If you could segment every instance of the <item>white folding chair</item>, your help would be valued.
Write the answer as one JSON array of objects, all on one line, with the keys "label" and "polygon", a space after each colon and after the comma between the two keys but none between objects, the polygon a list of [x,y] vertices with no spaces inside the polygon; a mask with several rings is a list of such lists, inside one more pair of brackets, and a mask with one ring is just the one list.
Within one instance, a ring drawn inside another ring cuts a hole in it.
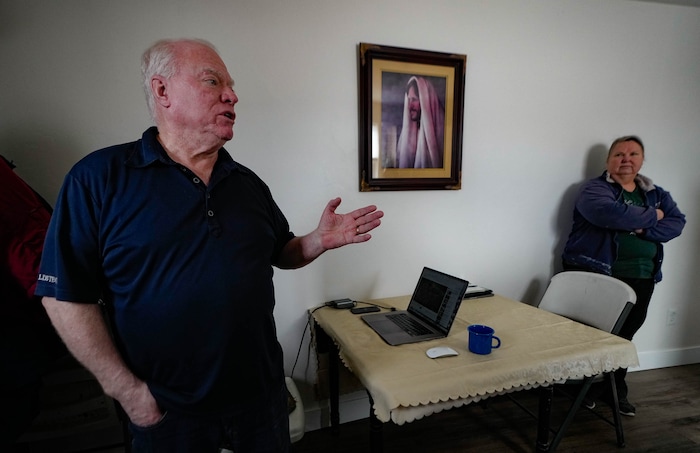
[{"label": "white folding chair", "polygon": [[[633,289],[625,283],[612,277],[595,273],[579,271],[566,271],[553,276],[547,289],[540,303],[539,308],[614,334],[618,333],[628,314],[636,302],[636,295]],[[625,443],[620,414],[614,376],[614,372],[607,372],[601,375],[568,380],[564,385],[577,384],[578,392],[571,405],[550,446],[550,452],[555,450],[582,403],[594,381],[605,380],[610,387],[612,395],[613,422],[597,413],[599,417],[615,427],[618,447],[624,447]]]}]

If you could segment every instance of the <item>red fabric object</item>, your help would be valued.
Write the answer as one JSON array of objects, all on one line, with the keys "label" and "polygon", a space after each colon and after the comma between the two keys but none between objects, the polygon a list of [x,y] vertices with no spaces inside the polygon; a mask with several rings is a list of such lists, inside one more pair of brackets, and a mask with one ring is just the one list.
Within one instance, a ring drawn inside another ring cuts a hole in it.
[{"label": "red fabric object", "polygon": [[11,164],[0,156],[0,283],[0,317],[10,325],[19,319],[30,320],[44,324],[49,321],[34,294],[43,245],[51,214],[49,206],[33,189],[14,172]]}]

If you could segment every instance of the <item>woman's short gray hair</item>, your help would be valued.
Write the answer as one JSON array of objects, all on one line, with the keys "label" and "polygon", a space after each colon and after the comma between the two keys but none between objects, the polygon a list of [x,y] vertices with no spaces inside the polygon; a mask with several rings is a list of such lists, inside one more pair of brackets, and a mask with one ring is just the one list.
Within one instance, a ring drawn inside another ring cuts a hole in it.
[{"label": "woman's short gray hair", "polygon": [[632,135],[623,136],[618,138],[613,141],[609,149],[608,154],[608,158],[617,144],[627,142],[631,141],[637,143],[641,148],[644,155],[644,146],[642,140],[638,136]]},{"label": "woman's short gray hair", "polygon": [[150,114],[154,120],[155,104],[154,96],[151,90],[151,81],[154,76],[158,75],[167,79],[172,77],[177,74],[180,66],[176,53],[176,44],[185,43],[203,45],[210,48],[218,53],[214,46],[207,41],[196,39],[178,39],[176,40],[166,39],[158,41],[152,45],[143,53],[141,61],[141,69],[143,86]]}]

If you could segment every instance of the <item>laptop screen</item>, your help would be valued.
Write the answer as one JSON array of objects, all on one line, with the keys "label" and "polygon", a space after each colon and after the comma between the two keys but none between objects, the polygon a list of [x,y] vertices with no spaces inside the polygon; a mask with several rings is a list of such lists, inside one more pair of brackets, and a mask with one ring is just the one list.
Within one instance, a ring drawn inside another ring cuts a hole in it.
[{"label": "laptop screen", "polygon": [[414,299],[416,302],[430,311],[435,313],[439,312],[444,297],[448,290],[446,286],[431,280],[425,279],[421,279],[418,284],[415,292]]},{"label": "laptop screen", "polygon": [[436,324],[444,331],[448,331],[468,285],[467,281],[428,268],[424,268],[409,305],[408,311]]}]

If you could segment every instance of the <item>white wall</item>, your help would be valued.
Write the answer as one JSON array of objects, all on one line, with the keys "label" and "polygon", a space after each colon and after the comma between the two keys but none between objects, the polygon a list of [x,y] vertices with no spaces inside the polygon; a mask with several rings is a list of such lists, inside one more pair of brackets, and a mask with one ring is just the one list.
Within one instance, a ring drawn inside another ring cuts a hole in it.
[{"label": "white wall", "polygon": [[[384,223],[369,243],[329,253],[304,270],[276,272],[279,332],[289,373],[306,323],[305,310],[333,297],[374,298],[410,293],[422,266],[431,266],[490,287],[503,295],[533,303],[539,299],[550,276],[559,269],[559,255],[569,227],[574,186],[604,170],[605,147],[617,136],[636,133],[645,141],[648,156],[643,171],[672,194],[689,219],[684,235],[668,244],[664,281],[657,287],[647,322],[635,339],[643,369],[700,361],[699,295],[700,240],[699,213],[700,123],[700,8],[622,0],[578,0],[330,1],[108,0],[0,0],[0,153],[17,162],[19,174],[50,200],[54,200],[64,175],[74,162],[94,149],[138,138],[149,122],[139,80],[139,55],[158,38],[192,36],[207,39],[216,44],[235,79],[238,96],[236,136],[226,149],[266,180],[297,234],[313,229],[327,200],[340,194],[344,211],[372,203],[386,211]],[[358,42],[467,54],[462,191],[358,192],[357,49]],[[306,344],[294,377],[313,382],[314,362],[307,366]],[[671,307],[679,312],[677,325],[666,326],[666,314]]]}]

